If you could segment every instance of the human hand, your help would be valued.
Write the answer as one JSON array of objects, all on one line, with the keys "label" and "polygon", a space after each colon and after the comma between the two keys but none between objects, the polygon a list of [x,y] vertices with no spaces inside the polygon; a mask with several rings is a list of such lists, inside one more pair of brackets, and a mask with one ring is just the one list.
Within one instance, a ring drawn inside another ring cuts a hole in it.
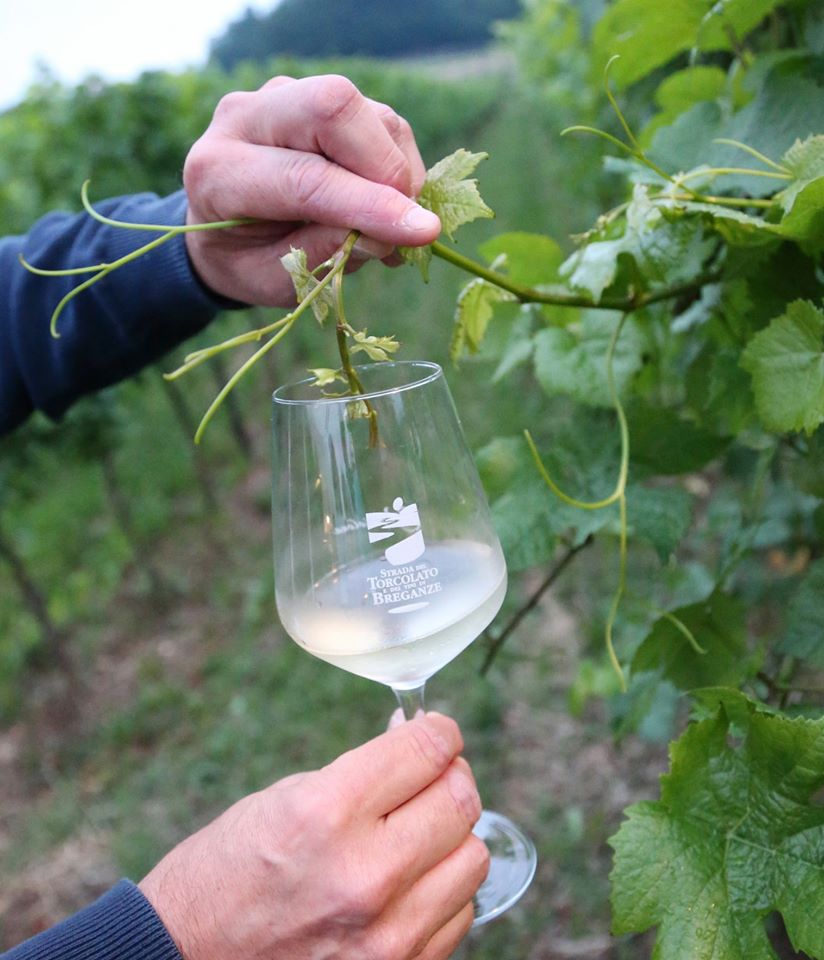
[{"label": "human hand", "polygon": [[169,853],[140,884],[187,960],[315,960],[320,957],[352,960],[446,960],[473,922],[471,899],[489,869],[487,847],[470,832],[482,809],[468,764],[458,756],[463,744],[457,725],[451,719],[432,713],[420,716],[347,753],[319,771],[294,775],[242,800]]},{"label": "human hand", "polygon": [[387,258],[396,245],[418,246],[432,242],[440,232],[439,217],[414,203],[426,173],[410,125],[389,107],[365,97],[344,77],[332,75],[299,79],[275,77],[254,93],[234,92],[218,103],[211,124],[186,157],[183,177],[189,203],[188,224],[248,217],[266,222],[225,230],[187,233],[188,251],[200,279],[215,292],[250,304],[285,306],[294,300],[291,280],[278,260],[293,246],[305,249],[311,268],[331,256],[352,228],[363,234],[349,262],[353,268],[370,257]]}]

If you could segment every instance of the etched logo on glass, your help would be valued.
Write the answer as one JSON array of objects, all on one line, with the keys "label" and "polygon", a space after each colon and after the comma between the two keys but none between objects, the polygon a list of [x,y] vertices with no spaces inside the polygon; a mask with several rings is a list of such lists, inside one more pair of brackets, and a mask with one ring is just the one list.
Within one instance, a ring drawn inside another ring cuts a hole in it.
[{"label": "etched logo on glass", "polygon": [[392,505],[392,510],[386,509],[380,512],[366,514],[369,542],[373,543],[393,539],[392,543],[386,546],[385,555],[387,562],[394,566],[411,563],[420,557],[425,551],[425,546],[417,504],[404,505],[403,498],[396,498]]},{"label": "etched logo on glass", "polygon": [[405,504],[402,498],[395,498],[391,510],[366,514],[369,543],[389,542],[383,553],[389,567],[375,571],[375,575],[367,577],[369,592],[373,606],[383,606],[389,614],[410,613],[428,606],[430,602],[427,598],[442,591],[438,568],[424,560],[418,563],[426,548],[417,503]]}]

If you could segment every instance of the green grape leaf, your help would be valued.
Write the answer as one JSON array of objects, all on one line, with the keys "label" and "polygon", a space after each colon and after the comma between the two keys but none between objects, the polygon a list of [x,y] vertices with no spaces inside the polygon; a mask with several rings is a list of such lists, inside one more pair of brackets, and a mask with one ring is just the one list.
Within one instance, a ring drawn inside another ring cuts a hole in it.
[{"label": "green grape leaf", "polygon": [[618,272],[618,257],[627,250],[624,238],[610,240],[590,241],[570,256],[562,265],[560,272],[567,277],[570,285],[574,288],[589,293],[595,302],[599,302],[603,293],[615,280]]},{"label": "green grape leaf", "polygon": [[450,239],[454,239],[454,233],[457,228],[478,218],[493,218],[494,214],[481,197],[477,187],[477,181],[469,178],[481,161],[487,158],[487,153],[473,153],[461,148],[434,165],[427,173],[419,199],[421,205],[434,212],[440,217],[443,230]]},{"label": "green grape leaf", "polygon": [[[281,263],[290,275],[299,304],[318,286],[319,281],[308,269],[306,252],[302,249],[291,247],[289,253],[281,257]],[[334,296],[331,285],[327,285],[317,297],[311,302],[311,307],[319,323],[323,324],[328,317],[330,310],[334,311]]]},{"label": "green grape leaf", "polygon": [[449,352],[451,360],[456,363],[463,355],[478,353],[496,304],[517,301],[516,297],[507,291],[478,277],[464,286],[457,299],[454,321],[455,325]]},{"label": "green grape leaf", "polygon": [[[744,143],[777,162],[798,138],[807,138],[811,132],[824,130],[824,99],[819,85],[812,77],[813,70],[808,59],[797,56],[793,59],[781,61],[747,82],[751,99],[740,109],[731,112],[729,104],[706,100],[688,109],[667,126],[660,127],[655,133],[647,154],[662,168],[673,172],[689,170],[705,165],[767,171],[771,169],[733,145],[716,141],[724,138]],[[754,197],[770,196],[788,185],[786,180],[737,173],[718,176],[713,182],[712,194],[731,193]]]},{"label": "green grape leaf", "polygon": [[[538,443],[539,452],[547,470],[559,487],[572,497],[583,501],[603,499],[613,492],[618,475],[620,462],[620,434],[613,411],[579,408],[575,413],[574,420],[564,424],[550,422],[549,440]],[[529,473],[530,479],[539,476],[533,458],[528,453]],[[541,479],[542,488],[549,493],[554,507],[566,506],[548,490]],[[576,515],[601,511],[583,511],[575,507],[568,507]]]},{"label": "green grape leaf", "polygon": [[530,569],[550,562],[555,554],[559,543],[560,532],[555,523],[547,490],[532,482],[528,487],[520,486],[505,493],[492,504],[492,518],[506,558],[508,569],[513,572]]},{"label": "green grape leaf", "polygon": [[709,11],[703,18],[697,36],[697,46],[703,50],[721,50],[732,49],[771,12],[783,2],[783,0],[718,0],[711,4]]},{"label": "green grape leaf", "polygon": [[[709,315],[712,323],[709,333],[712,343],[717,346],[734,347],[739,348],[758,329],[763,326],[776,314],[768,306],[762,322],[758,318],[758,308],[755,301],[757,295],[747,280],[742,277],[737,277],[734,262],[730,262],[730,271],[734,278],[718,285],[718,297]],[[747,270],[764,272],[763,259],[748,253],[746,257]],[[789,290],[796,289],[796,278],[792,277],[784,289]],[[777,295],[781,304],[794,297],[783,297],[784,290],[778,290]],[[799,259],[793,250],[791,259],[796,263]]]},{"label": "green grape leaf", "polygon": [[315,385],[322,388],[336,382],[341,381],[346,382],[340,370],[331,368],[315,368],[308,371],[315,379]]},{"label": "green grape leaf", "polygon": [[773,231],[786,239],[795,240],[805,252],[813,256],[824,250],[824,176],[804,184],[794,197],[792,205],[779,224],[772,226]]},{"label": "green grape leaf", "polygon": [[697,201],[679,200],[668,198],[662,198],[656,202],[662,211],[666,211],[671,218],[684,217],[696,217],[703,220],[712,226],[730,246],[762,246],[777,243],[778,225],[739,210],[715,204]]},{"label": "green grape leaf", "polygon": [[[687,690],[716,684],[738,685],[754,673],[753,661],[746,654],[745,608],[741,602],[717,590],[706,600],[670,611],[670,616],[663,616],[655,622],[649,634],[637,650],[632,661],[632,672],[661,670],[664,677],[680,689]],[[704,653],[699,653],[670,617],[675,618],[690,631]]]},{"label": "green grape leaf", "polygon": [[781,158],[781,164],[793,177],[791,184],[779,193],[777,198],[786,212],[790,211],[799,192],[811,182],[824,176],[824,135],[810,135],[804,140],[797,139],[793,145]]},{"label": "green grape leaf", "polygon": [[400,348],[400,343],[392,336],[369,336],[366,330],[358,331],[348,328],[347,331],[354,342],[350,347],[350,353],[354,355],[358,352],[364,352],[374,361],[385,361]]},{"label": "green grape leaf", "polygon": [[706,50],[730,49],[779,4],[781,0],[720,0],[712,5],[691,0],[670,0],[666,4],[654,0],[617,0],[599,20],[594,35],[596,62],[603,66],[615,53],[620,56],[611,69],[611,76],[620,88],[635,82],[680,54],[695,47]]},{"label": "green grape leaf", "polygon": [[658,87],[655,93],[655,100],[660,110],[643,129],[641,139],[642,144],[648,144],[657,130],[673,122],[679,115],[698,103],[713,100],[721,96],[725,89],[727,82],[727,75],[720,67],[714,66],[699,65],[680,70],[667,76]]},{"label": "green grape leaf", "polygon": [[717,575],[704,564],[694,561],[688,561],[679,565],[670,567],[661,573],[669,600],[666,606],[666,610],[673,610],[677,608],[691,605],[707,599],[711,596],[718,586]]},{"label": "green grape leaf", "polygon": [[720,445],[722,451],[728,444],[727,438],[737,436],[750,426],[755,417],[754,400],[751,387],[751,377],[740,367],[741,349],[733,346],[719,346],[710,341],[706,343],[687,371],[686,384],[688,399],[699,419],[701,433],[715,438],[708,442],[713,446]]},{"label": "green grape leaf", "polygon": [[669,960],[774,960],[775,956],[763,921],[770,911],[780,911],[793,947],[814,957],[824,955],[824,810],[810,801],[824,782],[824,721],[786,718],[759,712],[750,713],[741,744],[729,741],[729,722],[722,708],[715,718],[692,724],[672,747],[670,772],[661,778],[661,799],[632,805],[618,833],[609,841],[616,854],[611,875],[614,934],[623,934],[658,927],[654,955]]},{"label": "green grape leaf", "polygon": [[510,232],[494,236],[479,247],[480,254],[491,263],[501,256],[505,257],[506,273],[514,282],[526,286],[535,286],[539,284],[552,282],[556,277],[559,266],[564,258],[562,250],[555,240],[545,235],[523,232]]},{"label": "green grape leaf", "polygon": [[820,428],[807,439],[804,451],[787,462],[787,474],[790,481],[796,488],[804,494],[810,495],[820,501],[824,501],[824,428]]},{"label": "green grape leaf", "polygon": [[751,375],[757,411],[761,421],[768,430],[779,433],[804,430],[810,435],[824,420],[824,312],[808,301],[798,300],[789,304],[785,313],[774,319],[768,327],[755,335],[749,342],[742,356],[741,364]]},{"label": "green grape leaf", "polygon": [[501,349],[498,364],[492,376],[492,383],[498,383],[516,368],[525,363],[531,358],[534,350],[534,341],[532,337],[532,331],[535,312],[531,304],[520,309],[513,323],[506,341]]},{"label": "green grape leaf", "polygon": [[666,563],[689,530],[692,518],[692,498],[688,492],[680,487],[654,488],[631,484],[627,491],[627,510],[631,537],[648,541],[655,549],[662,563]]},{"label": "green grape leaf", "polygon": [[781,163],[793,176],[796,181],[809,181],[824,175],[824,135],[810,135],[805,140],[797,139],[790,149],[781,157]]},{"label": "green grape leaf", "polygon": [[[516,571],[538,566],[552,561],[562,537],[566,543],[580,544],[590,535],[617,521],[617,506],[599,510],[583,510],[564,503],[553,494],[541,479],[524,438],[518,436],[497,438],[476,454],[481,477],[492,498],[492,514],[510,569]],[[553,433],[552,441],[541,453],[548,470],[564,490],[583,499],[598,499],[609,493],[614,486],[618,469],[619,453],[618,435],[611,417],[583,410],[574,427],[558,427]]]},{"label": "green grape leaf", "polygon": [[777,223],[738,210],[712,203],[664,198],[657,199],[657,206],[674,218],[681,216],[698,216],[710,223],[729,245],[735,247],[775,245],[777,240],[784,239],[796,242],[807,254],[814,255],[824,249],[824,176],[800,186],[794,197],[792,206]]},{"label": "green grape leaf", "polygon": [[824,560],[817,560],[809,568],[791,600],[789,607],[786,632],[778,647],[781,652],[797,657],[816,667],[824,667],[824,605],[821,600],[824,595]]},{"label": "green grape leaf", "polygon": [[824,11],[819,5],[809,4],[804,11],[801,27],[802,33],[801,44],[817,55],[824,55]]},{"label": "green grape leaf", "polygon": [[559,273],[567,278],[572,287],[589,293],[596,302],[618,277],[621,256],[632,257],[636,269],[627,279],[633,283],[642,278],[646,287],[658,284],[673,284],[690,280],[700,274],[705,261],[712,251],[714,239],[705,236],[700,221],[677,218],[672,223],[666,219],[660,204],[650,201],[647,185],[635,183],[632,200],[627,209],[623,235],[603,240],[591,240],[572,254],[560,267]]},{"label": "green grape leaf", "polygon": [[399,246],[396,251],[406,263],[417,267],[420,272],[424,282],[429,283],[429,271],[433,255],[431,245],[426,245],[418,247],[413,247]]},{"label": "green grape leaf", "polygon": [[704,10],[702,5],[689,0],[672,0],[666,4],[655,0],[620,0],[610,6],[598,22],[594,33],[595,61],[603,66],[614,55],[620,56],[611,67],[610,77],[619,88],[635,82],[656,68],[665,64],[676,55],[694,45]]},{"label": "green grape leaf", "polygon": [[502,495],[511,487],[519,473],[527,473],[529,468],[527,447],[523,436],[505,436],[495,438],[475,453],[475,460],[485,490],[491,501]]},{"label": "green grape leaf", "polygon": [[[665,743],[671,739],[678,720],[680,693],[669,683],[653,673],[632,675],[626,693],[611,702],[616,736],[620,739],[632,733],[649,742]],[[626,624],[622,634],[626,634]]]},{"label": "green grape leaf", "polygon": [[[494,213],[481,198],[476,180],[469,178],[480,162],[488,157],[487,153],[474,153],[461,148],[439,161],[428,170],[418,201],[420,205],[439,215],[443,231],[452,240],[458,227],[480,218],[494,218]],[[397,252],[404,261],[418,267],[424,280],[428,282],[432,254],[431,245],[420,247],[398,247]]]},{"label": "green grape leaf", "polygon": [[745,733],[749,725],[750,717],[754,711],[772,714],[777,712],[767,705],[748,696],[736,687],[713,686],[691,690],[690,697],[693,703],[692,720],[711,720],[716,718],[721,707],[733,727]]},{"label": "green grape leaf", "polygon": [[492,506],[492,517],[506,557],[508,567],[513,573],[549,563],[554,557],[562,537],[569,539],[574,544],[579,544],[617,518],[617,509],[612,507],[595,511],[578,509],[565,504],[556,497],[538,477],[533,480],[518,483],[496,500]]},{"label": "green grape leaf", "polygon": [[[536,376],[547,396],[566,395],[588,406],[612,407],[607,375],[607,358],[618,315],[608,311],[585,311],[579,324],[567,328],[549,327],[537,333],[534,338],[535,345],[534,362]],[[644,348],[644,337],[635,319],[631,318],[626,321],[613,356],[613,370],[616,387],[620,394],[641,367]]]},{"label": "green grape leaf", "polygon": [[627,408],[627,417],[631,439],[631,456],[633,464],[640,465],[658,475],[678,475],[698,471],[722,454],[729,444],[728,440],[717,436],[705,429],[681,417],[671,408],[646,404],[636,400]]}]

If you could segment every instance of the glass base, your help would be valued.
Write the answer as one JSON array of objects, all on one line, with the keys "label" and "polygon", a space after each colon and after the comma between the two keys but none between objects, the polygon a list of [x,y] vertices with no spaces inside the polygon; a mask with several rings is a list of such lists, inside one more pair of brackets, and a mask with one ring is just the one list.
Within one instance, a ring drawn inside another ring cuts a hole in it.
[{"label": "glass base", "polygon": [[473,927],[479,926],[499,916],[518,901],[529,886],[534,876],[537,863],[537,856],[534,844],[514,823],[498,813],[484,810],[473,832],[486,843],[491,855],[489,874],[477,892],[473,900],[475,912]]}]

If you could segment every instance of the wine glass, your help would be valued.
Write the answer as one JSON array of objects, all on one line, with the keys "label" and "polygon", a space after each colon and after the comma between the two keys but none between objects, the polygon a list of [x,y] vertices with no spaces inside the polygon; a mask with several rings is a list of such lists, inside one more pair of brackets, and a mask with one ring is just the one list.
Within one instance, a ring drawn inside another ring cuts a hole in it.
[{"label": "wine glass", "polygon": [[[395,693],[407,720],[423,709],[425,681],[456,656],[486,628],[501,607],[507,584],[506,566],[481,484],[441,368],[435,363],[412,361],[370,364],[357,369],[365,394],[322,397],[311,379],[284,386],[273,394],[273,532],[277,610],[285,630],[308,653],[353,673],[388,685]],[[484,811],[474,831],[491,849],[490,871],[475,898],[475,925],[493,919],[519,899],[535,875],[535,846],[515,825],[497,813]]]}]

